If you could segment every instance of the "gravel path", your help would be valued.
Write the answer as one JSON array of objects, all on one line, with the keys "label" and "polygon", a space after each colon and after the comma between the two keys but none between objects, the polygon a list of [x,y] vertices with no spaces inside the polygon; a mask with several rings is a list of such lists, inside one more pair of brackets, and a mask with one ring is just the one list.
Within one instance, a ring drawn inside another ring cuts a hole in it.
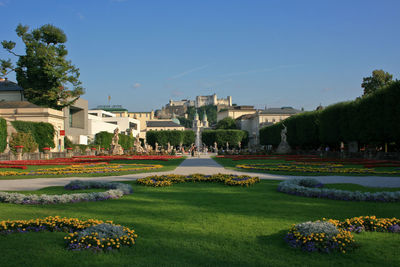
[{"label": "gravel path", "polygon": [[[145,173],[120,176],[92,177],[47,178],[28,179],[8,180],[0,180],[0,191],[12,191],[35,190],[46,187],[53,186],[63,186],[73,180],[91,180],[114,181],[128,181],[153,175],[172,174],[179,174],[186,175],[196,173],[200,173],[208,175],[220,173],[256,176],[260,177],[262,179],[281,180],[297,178],[303,178],[300,176],[295,176],[277,175],[261,173],[254,173],[240,172],[223,168],[223,167],[210,158],[210,155],[203,155],[199,157],[188,158],[184,161],[175,170],[166,172]],[[358,184],[366,186],[379,187],[400,187],[400,177],[386,177],[366,176],[362,177],[350,176],[312,176],[316,179],[323,183],[349,183]]]}]

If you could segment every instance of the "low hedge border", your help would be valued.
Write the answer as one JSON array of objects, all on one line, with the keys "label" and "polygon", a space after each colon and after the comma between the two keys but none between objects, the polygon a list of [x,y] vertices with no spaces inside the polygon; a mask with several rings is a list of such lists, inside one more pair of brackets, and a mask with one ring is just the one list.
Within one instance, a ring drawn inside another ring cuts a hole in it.
[{"label": "low hedge border", "polygon": [[285,193],[300,196],[318,198],[324,198],[337,200],[356,201],[365,201],[388,202],[395,202],[400,201],[400,191],[390,192],[385,191],[372,193],[368,192],[353,191],[333,189],[322,188],[323,184],[316,180],[311,178],[306,178],[302,179],[291,179],[281,182],[278,186],[277,191]]},{"label": "low hedge border", "polygon": [[134,230],[115,224],[111,221],[104,222],[100,220],[88,219],[90,220],[85,221],[74,218],[61,218],[58,216],[50,216],[43,219],[19,220],[8,220],[0,222],[0,234],[24,233],[29,232],[65,232],[70,233],[64,237],[66,248],[70,250],[79,250],[108,251],[126,246],[131,246],[135,244],[135,239],[138,237]]},{"label": "low hedge border", "polygon": [[240,175],[220,174],[210,175],[196,174],[192,174],[187,176],[181,175],[164,175],[158,176],[156,175],[143,178],[137,180],[137,183],[143,185],[157,187],[170,186],[177,183],[194,182],[215,182],[222,183],[226,185],[237,186],[249,186],[259,182],[261,180],[257,177],[253,177],[245,175]]},{"label": "low hedge border", "polygon": [[358,247],[358,244],[354,241],[354,237],[352,233],[360,233],[365,231],[372,232],[377,232],[400,233],[400,219],[394,218],[378,218],[375,216],[361,216],[359,217],[355,217],[342,221],[322,218],[324,219],[322,221],[310,222],[306,222],[295,225],[293,225],[285,237],[285,241],[293,248],[299,248],[308,252],[321,252],[328,253],[338,251],[344,253],[351,251]]},{"label": "low hedge border", "polygon": [[19,204],[31,204],[35,205],[40,204],[60,204],[80,202],[87,201],[101,201],[109,199],[115,199],[120,198],[124,195],[133,193],[132,187],[130,185],[121,183],[115,183],[99,181],[85,181],[75,180],[66,185],[64,188],[68,190],[74,190],[95,188],[99,188],[110,189],[105,192],[81,193],[72,194],[52,195],[43,194],[41,195],[31,194],[27,195],[18,193],[0,192],[0,202],[6,203]]}]

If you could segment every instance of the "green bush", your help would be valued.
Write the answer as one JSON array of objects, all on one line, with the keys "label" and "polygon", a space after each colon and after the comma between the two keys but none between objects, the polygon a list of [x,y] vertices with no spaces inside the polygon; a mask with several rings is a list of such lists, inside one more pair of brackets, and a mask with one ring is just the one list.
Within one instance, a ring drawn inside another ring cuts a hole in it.
[{"label": "green bush", "polygon": [[[101,148],[108,148],[111,146],[113,135],[115,134],[103,131],[96,134],[94,144],[97,145]],[[134,139],[132,136],[119,134],[119,139],[118,143],[122,146],[123,149],[127,150],[133,147],[134,143]]]},{"label": "green bush", "polygon": [[0,119],[0,152],[3,152],[5,149],[7,145],[7,124],[5,119],[1,118]]},{"label": "green bush", "polygon": [[15,146],[23,146],[23,151],[24,153],[31,152],[35,152],[38,147],[38,145],[30,133],[18,132],[12,134],[9,142],[10,150],[14,152],[16,152],[16,150]]},{"label": "green bush", "polygon": [[146,133],[146,137],[147,143],[154,147],[156,142],[160,145],[162,146],[166,146],[168,142],[169,142],[171,146],[177,146],[181,143],[184,143],[186,137],[187,141],[191,141],[191,137],[190,134],[185,131],[175,130],[165,130],[163,131],[147,131]]},{"label": "green bush", "polygon": [[227,142],[228,142],[230,147],[238,147],[238,143],[241,142],[242,147],[246,146],[248,144],[244,142],[249,139],[248,138],[248,134],[246,131],[240,130],[222,129],[218,129],[220,130],[204,130],[202,133],[202,142],[206,144],[208,146],[214,146],[214,142],[218,142],[217,143],[220,148],[221,146],[225,147]]},{"label": "green bush", "polygon": [[184,133],[183,141],[183,145],[188,146],[189,146],[194,143],[195,143],[196,134],[195,133],[193,130],[185,130]]},{"label": "green bush", "polygon": [[49,147],[53,148],[55,147],[54,140],[55,131],[53,125],[49,123],[39,122],[17,121],[12,121],[11,123],[14,128],[19,132],[30,133],[33,137],[35,141],[38,145],[40,150],[41,150],[45,147]]}]

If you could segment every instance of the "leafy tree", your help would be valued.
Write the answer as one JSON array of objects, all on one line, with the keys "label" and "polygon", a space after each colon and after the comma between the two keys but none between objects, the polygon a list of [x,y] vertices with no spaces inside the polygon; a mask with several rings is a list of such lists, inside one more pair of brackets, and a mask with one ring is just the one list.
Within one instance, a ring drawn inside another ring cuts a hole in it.
[{"label": "leafy tree", "polygon": [[387,72],[382,71],[384,70],[375,70],[372,72],[372,76],[363,78],[363,83],[362,81],[361,87],[364,88],[364,95],[368,95],[375,92],[379,89],[380,89],[386,85],[390,84],[392,81],[393,75],[392,75]]},{"label": "leafy tree", "polygon": [[10,59],[4,60],[0,60],[0,75],[5,76],[11,71],[15,71],[17,80],[19,85],[24,88],[24,96],[31,102],[38,105],[57,109],[61,109],[74,103],[84,92],[84,90],[79,79],[79,69],[72,65],[70,61],[66,60],[67,52],[64,44],[67,40],[65,33],[60,29],[52,25],[48,24],[42,26],[29,32],[29,27],[19,24],[16,29],[16,33],[21,39],[25,46],[25,55],[18,55],[13,51],[15,47],[16,43],[12,41],[2,41],[1,43],[4,49],[14,56],[19,57],[15,68]]},{"label": "leafy tree", "polygon": [[217,122],[216,129],[237,129],[236,123],[234,119],[230,117],[227,117]]}]

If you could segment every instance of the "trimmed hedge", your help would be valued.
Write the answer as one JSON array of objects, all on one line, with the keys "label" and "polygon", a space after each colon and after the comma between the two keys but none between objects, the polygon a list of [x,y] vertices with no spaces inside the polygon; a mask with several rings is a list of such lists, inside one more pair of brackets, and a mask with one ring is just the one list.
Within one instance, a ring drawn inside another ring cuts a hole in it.
[{"label": "trimmed hedge", "polygon": [[243,146],[247,145],[246,140],[248,140],[248,134],[246,131],[240,130],[235,130],[231,129],[227,130],[223,129],[218,129],[220,130],[204,130],[202,133],[202,142],[204,143],[208,146],[213,146],[216,141],[219,147],[224,146],[222,147],[226,146],[227,141],[228,142],[230,147],[238,147],[238,142],[242,142],[241,146]]},{"label": "trimmed hedge", "polygon": [[12,125],[18,132],[29,133],[32,135],[35,141],[38,145],[40,150],[41,150],[45,147],[49,147],[54,148],[55,146],[54,139],[55,131],[53,125],[49,123],[39,122],[17,121],[12,121],[11,123]]},{"label": "trimmed hedge", "polygon": [[181,130],[165,130],[161,131],[147,131],[146,133],[146,137],[147,143],[154,147],[156,142],[160,145],[163,146],[167,146],[168,141],[169,142],[171,146],[179,146],[180,144],[181,143],[187,146],[195,142],[195,133],[191,130],[179,131]]},{"label": "trimmed hedge", "polygon": [[0,152],[3,152],[5,149],[7,145],[7,124],[5,119],[1,118],[0,119]]},{"label": "trimmed hedge", "polygon": [[[98,145],[103,148],[107,148],[111,146],[113,135],[115,134],[103,131],[98,133],[95,136],[95,142],[94,140],[95,145]],[[124,150],[128,150],[134,146],[134,140],[135,140],[132,136],[119,134],[119,139],[118,143],[121,145]]]},{"label": "trimmed hedge", "polygon": [[395,142],[398,146],[400,142],[400,98],[400,81],[396,81],[372,94],[352,101],[333,104],[321,111],[306,112],[290,117],[279,123],[265,127],[260,130],[260,143],[263,145],[272,145],[277,146],[280,142],[280,132],[283,127],[282,122],[286,125],[288,129],[287,136],[289,144],[294,147],[311,148],[315,148],[323,144],[333,147],[338,147],[341,141],[346,142],[356,141],[361,144],[381,144]]}]

